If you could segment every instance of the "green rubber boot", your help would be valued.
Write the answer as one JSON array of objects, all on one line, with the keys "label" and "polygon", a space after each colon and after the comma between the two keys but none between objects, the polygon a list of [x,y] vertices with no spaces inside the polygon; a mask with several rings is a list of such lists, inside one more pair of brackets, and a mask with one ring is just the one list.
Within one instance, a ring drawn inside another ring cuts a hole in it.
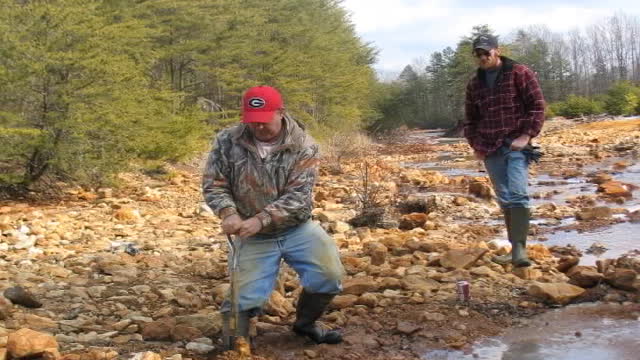
[{"label": "green rubber boot", "polygon": [[[501,265],[506,265],[512,263],[512,252],[507,254],[493,257],[492,260],[494,262]],[[512,209],[505,208],[503,210],[506,228],[507,228],[507,237],[511,243],[512,236],[510,228],[510,219],[511,215],[510,210]]]},{"label": "green rubber boot", "polygon": [[512,243],[512,262],[515,267],[528,267],[532,264],[529,258],[527,257],[526,242],[529,231],[530,217],[530,212],[529,208],[511,208],[510,222],[511,234],[510,240]]},{"label": "green rubber boot", "polygon": [[293,331],[299,335],[305,335],[316,343],[337,344],[342,342],[342,336],[338,331],[325,329],[315,323],[320,318],[331,301],[335,296],[334,294],[314,293],[309,293],[303,290],[298,301],[297,307],[296,320],[293,326]]}]

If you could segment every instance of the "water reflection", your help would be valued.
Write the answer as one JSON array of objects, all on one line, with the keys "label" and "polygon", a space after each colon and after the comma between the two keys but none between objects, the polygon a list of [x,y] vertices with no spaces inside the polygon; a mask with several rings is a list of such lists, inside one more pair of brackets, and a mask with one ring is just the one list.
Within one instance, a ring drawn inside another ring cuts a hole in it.
[{"label": "water reflection", "polygon": [[548,240],[543,242],[546,246],[558,245],[563,246],[569,244],[574,245],[579,249],[583,251],[587,249],[596,242],[605,246],[608,250],[601,254],[589,254],[585,253],[580,260],[580,265],[595,265],[596,260],[603,258],[617,258],[631,250],[640,249],[640,223],[632,223],[626,222],[617,224],[607,228],[592,232],[584,232],[580,233],[576,231],[564,232],[558,232],[546,235]]},{"label": "water reflection", "polygon": [[637,360],[640,349],[640,341],[638,340],[640,305],[623,306],[619,305],[587,304],[573,306],[549,312],[538,317],[525,327],[507,329],[502,337],[485,340],[473,347],[472,353],[441,350],[430,352],[421,357],[426,360],[454,360],[473,359],[496,360]]}]

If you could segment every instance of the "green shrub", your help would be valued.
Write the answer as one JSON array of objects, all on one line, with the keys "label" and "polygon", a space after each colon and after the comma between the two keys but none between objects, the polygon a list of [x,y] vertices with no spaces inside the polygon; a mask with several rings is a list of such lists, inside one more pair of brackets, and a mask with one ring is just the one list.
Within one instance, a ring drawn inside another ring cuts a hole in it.
[{"label": "green shrub", "polygon": [[548,118],[555,116],[563,116],[565,103],[563,102],[557,102],[549,104],[548,105],[545,110],[545,115]]},{"label": "green shrub", "polygon": [[600,102],[585,97],[573,95],[569,95],[566,101],[555,103],[550,105],[550,111],[555,114],[569,118],[574,118],[589,115],[599,114],[603,112],[602,104]]},{"label": "green shrub", "polygon": [[34,156],[37,149],[44,149],[44,136],[43,132],[37,129],[25,128],[8,128],[0,127],[0,170],[2,170],[0,176],[0,185],[11,185],[23,182],[25,161],[28,161],[27,155]]},{"label": "green shrub", "polygon": [[147,160],[144,159],[140,160],[135,160],[133,163],[133,168],[149,177],[160,180],[168,181],[176,177],[179,174],[174,170],[172,169],[166,161],[158,160]]},{"label": "green shrub", "polygon": [[556,116],[558,116],[557,115],[553,109],[550,103],[549,105],[545,107],[545,117],[546,119],[550,119]]},{"label": "green shrub", "polygon": [[636,114],[639,106],[640,106],[640,88],[634,86],[630,83],[626,81],[622,81],[614,84],[607,92],[607,96],[605,102],[605,110],[612,115],[622,115],[627,116]]},{"label": "green shrub", "polygon": [[585,97],[570,95],[566,101],[565,112],[568,116],[578,117],[579,116],[592,115],[598,113],[597,105],[595,102]]}]

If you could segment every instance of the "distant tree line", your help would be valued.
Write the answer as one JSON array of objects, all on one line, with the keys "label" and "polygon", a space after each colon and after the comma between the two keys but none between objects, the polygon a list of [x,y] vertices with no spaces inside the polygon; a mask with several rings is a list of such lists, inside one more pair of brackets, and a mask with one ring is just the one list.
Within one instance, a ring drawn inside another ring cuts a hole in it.
[{"label": "distant tree line", "polygon": [[[640,112],[640,92],[637,87],[640,82],[640,17],[621,14],[617,14],[580,30],[574,30],[564,34],[554,33],[544,26],[533,26],[518,30],[501,40],[502,54],[531,67],[538,75],[545,97],[550,106],[548,115],[578,116],[593,113],[605,112],[615,115],[632,115]],[[462,38],[454,48],[449,47],[431,54],[425,65],[407,65],[395,82],[380,84],[377,102],[382,115],[371,125],[371,129],[386,129],[403,125],[426,128],[455,126],[463,117],[462,106],[465,86],[477,67],[476,62],[471,53],[471,42],[474,37],[483,33],[496,34],[486,25],[473,27],[471,34]]]}]

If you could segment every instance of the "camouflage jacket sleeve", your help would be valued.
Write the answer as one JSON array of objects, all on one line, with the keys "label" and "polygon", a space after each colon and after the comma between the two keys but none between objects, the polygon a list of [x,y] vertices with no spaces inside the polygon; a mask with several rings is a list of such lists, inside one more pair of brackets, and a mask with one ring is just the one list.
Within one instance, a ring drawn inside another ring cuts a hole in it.
[{"label": "camouflage jacket sleeve", "polygon": [[311,217],[312,203],[312,193],[315,183],[318,171],[319,160],[318,145],[312,144],[301,150],[290,174],[283,193],[278,199],[265,207],[257,216],[265,223],[263,219],[267,218],[267,222],[279,227],[294,225],[300,224]]},{"label": "camouflage jacket sleeve", "polygon": [[233,199],[229,179],[230,168],[228,159],[225,153],[221,138],[223,138],[222,133],[217,138],[206,163],[203,178],[202,186],[204,198],[207,205],[213,210],[215,214],[219,216],[222,209],[230,207],[235,209],[236,205]]}]

